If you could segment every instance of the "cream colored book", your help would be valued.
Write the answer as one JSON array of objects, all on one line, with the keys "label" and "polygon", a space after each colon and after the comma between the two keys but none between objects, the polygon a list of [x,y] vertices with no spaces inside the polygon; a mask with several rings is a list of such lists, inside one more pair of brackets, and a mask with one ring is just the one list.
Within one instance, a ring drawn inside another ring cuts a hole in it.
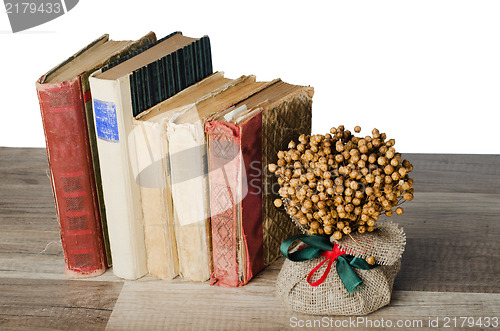
[{"label": "cream colored book", "polygon": [[127,279],[137,279],[147,273],[146,256],[139,187],[133,175],[128,143],[128,134],[132,129],[132,110],[130,101],[130,84],[127,76],[114,80],[110,80],[95,78],[99,71],[92,75],[89,79],[93,101],[97,135],[97,145],[101,172],[103,195],[106,207],[106,212],[113,267],[113,272],[116,276]]},{"label": "cream colored book", "polygon": [[[150,81],[144,81],[137,73],[144,69],[147,65],[157,63],[163,59],[179,64],[169,55],[176,54],[179,49],[187,47],[192,48],[195,43],[199,43],[201,39],[190,38],[178,33],[174,33],[160,40],[155,44],[132,57],[109,68],[102,69],[92,74],[89,79],[94,109],[94,118],[102,180],[102,186],[108,224],[110,246],[113,263],[113,271],[116,276],[127,279],[137,279],[147,273],[147,259],[144,235],[144,224],[140,196],[140,188],[133,170],[138,168],[136,155],[130,152],[135,148],[135,141],[130,139],[133,115],[144,106],[144,101],[148,104],[154,99],[150,96],[164,91],[158,87],[153,91],[149,91],[149,95],[144,93],[135,93],[131,91],[143,91],[142,87],[155,85]],[[182,79],[184,74],[176,71],[176,78]]]},{"label": "cream colored book", "polygon": [[165,132],[159,122],[135,122],[130,141],[131,145],[135,143],[135,151],[131,151],[131,155],[137,155],[137,168],[134,173],[140,187],[141,206],[142,208],[148,272],[153,276],[162,279],[171,279],[177,276],[179,267],[173,220],[173,212],[170,193],[165,176],[169,162],[164,156],[168,154],[163,143],[166,138]]},{"label": "cream colored book", "polygon": [[185,106],[194,103],[204,96],[225,86],[231,81],[220,73],[215,73],[140,114],[133,121],[133,135],[135,142],[135,154],[137,158],[137,168],[134,172],[139,181],[143,215],[148,270],[151,275],[161,279],[171,279],[179,274],[179,265],[174,226],[174,214],[169,179],[168,143],[164,124],[166,119],[180,110]]}]

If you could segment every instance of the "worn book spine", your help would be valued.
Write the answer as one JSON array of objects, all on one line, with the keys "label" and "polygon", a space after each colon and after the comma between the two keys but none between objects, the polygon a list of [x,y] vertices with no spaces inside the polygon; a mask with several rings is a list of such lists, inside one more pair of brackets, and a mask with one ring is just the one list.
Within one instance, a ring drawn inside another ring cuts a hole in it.
[{"label": "worn book spine", "polygon": [[206,123],[205,128],[207,134],[209,157],[209,183],[211,218],[213,272],[211,276],[211,284],[223,285],[230,287],[236,287],[241,283],[240,271],[240,262],[238,258],[240,237],[240,232],[237,206],[240,200],[241,168],[240,130],[235,124],[213,121]]},{"label": "worn book spine", "polygon": [[132,170],[136,161],[135,155],[130,158],[130,148],[134,148],[135,142],[129,138],[132,127],[132,112],[129,77],[125,76],[116,80],[100,79],[93,77],[101,71],[97,71],[89,79],[92,95],[94,118],[101,174],[103,194],[106,207],[106,212],[114,274],[119,277],[127,279],[138,279],[147,273],[146,252],[144,238],[144,228],[142,210],[140,202],[140,190]]},{"label": "worn book spine", "polygon": [[210,200],[212,227],[213,271],[210,282],[219,286],[235,287],[244,285],[264,267],[262,216],[262,179],[261,175],[262,159],[262,114],[258,113],[249,120],[239,125],[221,121],[213,121],[207,122],[205,127],[208,138],[209,150],[209,172]]},{"label": "worn book spine", "polygon": [[210,278],[211,266],[211,249],[208,193],[206,152],[206,143],[203,124],[199,121],[195,123],[177,124],[170,122],[166,122],[166,130],[168,139],[170,167],[170,180],[174,209],[175,232],[178,248],[180,275],[185,279],[193,281],[206,281]]},{"label": "worn book spine", "polygon": [[290,140],[297,140],[300,134],[310,134],[311,130],[312,110],[312,99],[314,92],[313,87],[305,87],[288,96],[270,109],[266,110],[262,113],[262,140],[263,154],[262,158],[263,166],[262,178],[263,196],[263,201],[264,264],[268,265],[281,256],[280,247],[281,242],[292,235],[297,233],[298,229],[290,220],[288,214],[281,208],[276,208],[273,203],[274,199],[279,198],[277,187],[277,180],[275,176],[267,171],[268,164],[277,162],[277,155],[278,151],[286,149]]},{"label": "worn book spine", "polygon": [[90,171],[93,175],[93,179],[91,184],[95,189],[97,196],[97,200],[99,208],[99,213],[104,242],[106,250],[106,258],[108,267],[112,267],[112,260],[109,242],[109,237],[106,218],[104,201],[101,183],[101,174],[99,164],[94,124],[90,86],[88,80],[89,77],[92,72],[86,72],[81,75],[81,80],[83,99],[84,104],[89,142],[92,164]]},{"label": "worn book spine", "polygon": [[162,279],[171,279],[177,276],[179,272],[179,265],[175,235],[172,199],[169,185],[166,176],[169,172],[168,147],[166,140],[166,133],[162,124],[157,122],[140,121],[133,119],[133,134],[135,141],[135,151],[138,169],[135,170],[140,188],[144,225],[144,230],[147,258],[147,265],[149,273],[153,276]]},{"label": "worn book spine", "polygon": [[36,84],[45,136],[51,181],[61,235],[61,239],[65,258],[65,273],[69,278],[90,277],[102,274],[107,269],[107,261],[102,229],[99,214],[99,207],[93,171],[91,154],[80,76],[66,82],[42,84],[40,80]]},{"label": "worn book spine", "polygon": [[241,136],[242,169],[245,170],[246,177],[242,177],[241,182],[247,185],[246,195],[242,197],[241,206],[242,239],[244,243],[246,253],[245,257],[246,261],[246,277],[242,283],[244,285],[265,267],[263,240],[263,225],[262,221],[263,211],[262,199],[263,195],[262,179],[263,169],[262,155],[263,151],[262,138],[262,116],[263,112],[261,111],[250,119],[240,124]]},{"label": "worn book spine", "polygon": [[147,47],[156,41],[156,36],[152,31],[138,40],[127,46],[90,70],[81,74],[80,78],[85,109],[86,120],[92,161],[92,167],[90,170],[94,175],[94,179],[92,183],[97,193],[97,199],[99,207],[99,213],[101,221],[101,225],[103,232],[104,243],[106,248],[106,258],[109,268],[112,264],[111,252],[109,242],[109,238],[102,187],[101,182],[101,178],[94,124],[92,102],[89,80],[90,75],[96,70],[105,65],[116,62],[124,58],[128,58],[130,54]]}]

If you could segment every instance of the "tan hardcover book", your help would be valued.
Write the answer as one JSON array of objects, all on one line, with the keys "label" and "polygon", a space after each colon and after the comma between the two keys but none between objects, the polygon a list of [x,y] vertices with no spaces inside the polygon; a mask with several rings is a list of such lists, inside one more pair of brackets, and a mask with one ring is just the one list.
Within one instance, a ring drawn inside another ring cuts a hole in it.
[{"label": "tan hardcover book", "polygon": [[[282,209],[275,208],[273,200],[279,197],[277,190],[277,178],[267,171],[268,164],[277,162],[277,152],[286,149],[290,140],[296,140],[300,134],[310,134],[312,117],[312,100],[315,90],[311,87],[299,87],[281,82],[281,86],[275,85],[279,89],[288,89],[290,93],[285,97],[273,102],[267,106],[263,106],[268,110],[262,112],[262,209],[264,260],[264,264],[268,265],[281,256],[280,245],[286,238],[297,232],[297,227],[291,222],[287,213]],[[268,99],[265,93],[275,93],[271,89],[252,100],[256,105]]]}]

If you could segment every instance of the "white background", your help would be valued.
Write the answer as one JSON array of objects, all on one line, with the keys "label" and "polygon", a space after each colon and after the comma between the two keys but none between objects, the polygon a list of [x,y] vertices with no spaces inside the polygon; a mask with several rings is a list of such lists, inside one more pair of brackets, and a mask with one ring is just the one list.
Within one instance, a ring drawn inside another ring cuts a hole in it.
[{"label": "white background", "polygon": [[194,37],[209,36],[211,40],[214,71],[224,71],[227,77],[234,78],[244,74],[256,74],[258,81],[280,78],[289,83],[314,86],[315,90],[313,106],[313,133],[326,133],[331,126],[342,124],[351,129],[357,124],[363,128],[362,134],[368,134],[374,126],[396,140],[396,150],[404,152],[445,153],[500,153],[497,130],[500,111],[500,1],[317,1],[313,0],[291,1],[203,1],[173,0],[155,1],[81,0],[75,8],[57,19],[24,32],[13,34],[3,7],[0,13],[0,146],[44,147],[44,138],[35,87],[35,79],[105,32],[114,40],[136,39],[152,30],[160,38],[173,31],[182,31],[184,35]]}]

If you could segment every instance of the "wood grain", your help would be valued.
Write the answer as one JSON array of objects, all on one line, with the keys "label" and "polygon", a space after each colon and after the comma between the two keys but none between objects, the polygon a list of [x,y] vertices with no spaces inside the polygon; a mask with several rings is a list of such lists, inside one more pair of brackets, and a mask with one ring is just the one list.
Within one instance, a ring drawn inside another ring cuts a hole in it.
[{"label": "wood grain", "polygon": [[[222,288],[183,282],[159,282],[155,281],[134,283],[126,282],[116,304],[107,326],[107,330],[140,329],[146,325],[151,329],[160,330],[233,330],[237,329],[268,330],[293,329],[293,321],[302,320],[321,320],[323,316],[305,315],[288,310],[281,305],[270,284],[263,284],[257,279],[242,288]],[[474,317],[499,316],[500,312],[499,306],[500,294],[450,293],[395,291],[390,305],[371,314],[366,318],[370,320],[390,319],[394,324],[398,320],[410,320],[421,321],[422,327],[427,326],[430,318],[440,317],[442,326],[444,316],[470,316]],[[332,320],[349,320],[349,318],[332,316]],[[266,279],[271,278],[265,270],[262,277]],[[359,329],[366,329],[363,324]]]},{"label": "wood grain", "polygon": [[467,193],[485,193],[500,194],[500,155],[476,155],[454,154],[411,154],[407,153],[402,155],[414,165],[414,171],[410,174],[415,181],[415,192],[444,192]]},{"label": "wood grain", "polygon": [[[122,281],[109,270],[102,276],[85,280],[67,280],[63,273],[64,263],[53,199],[47,172],[45,149],[0,148],[0,329],[13,330],[80,329],[85,325],[87,329],[103,329],[106,325],[109,330],[136,329],[222,329],[289,329],[291,316],[304,320],[318,320],[322,317],[301,315],[285,310],[274,294],[275,281],[283,262],[281,258],[258,275],[246,286],[239,288],[212,287],[205,283],[190,283],[177,278],[171,281],[161,281],[149,276],[133,281]],[[381,319],[417,319],[428,323],[429,318],[449,316],[500,316],[500,287],[498,283],[500,246],[500,155],[455,155],[403,154],[414,164],[415,200],[403,204],[404,215],[389,218],[404,227],[407,235],[407,244],[401,271],[397,278],[391,304],[367,317],[372,320]]]},{"label": "wood grain", "polygon": [[62,281],[41,279],[37,280],[15,279],[1,278],[0,283],[0,330],[75,330],[79,329],[92,330],[104,330],[117,298],[121,290],[122,284],[114,282],[83,282],[66,280]]}]

